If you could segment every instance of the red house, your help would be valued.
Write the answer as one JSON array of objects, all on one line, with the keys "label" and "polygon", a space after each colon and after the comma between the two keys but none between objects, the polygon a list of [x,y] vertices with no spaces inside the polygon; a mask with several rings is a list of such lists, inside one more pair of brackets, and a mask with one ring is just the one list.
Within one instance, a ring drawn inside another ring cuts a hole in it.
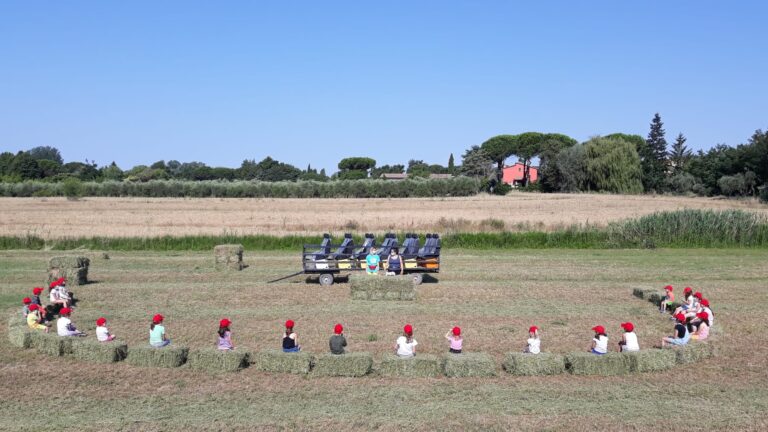
[{"label": "red house", "polygon": [[[521,186],[523,183],[525,166],[524,168],[524,163],[518,162],[513,165],[503,167],[503,173],[502,180],[503,182],[512,186]],[[534,183],[538,181],[538,167],[531,166],[529,169],[529,182]]]}]

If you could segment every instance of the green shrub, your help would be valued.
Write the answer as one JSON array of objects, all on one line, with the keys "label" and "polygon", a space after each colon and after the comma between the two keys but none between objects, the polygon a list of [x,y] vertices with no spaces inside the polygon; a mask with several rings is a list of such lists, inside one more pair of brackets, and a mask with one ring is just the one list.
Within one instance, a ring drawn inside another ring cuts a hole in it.
[{"label": "green shrub", "polygon": [[469,353],[453,354],[451,353],[446,355],[443,361],[443,370],[446,377],[487,377],[496,375],[496,369],[495,364],[491,356],[486,353]]},{"label": "green shrub", "polygon": [[226,351],[213,348],[198,350],[190,350],[187,361],[191,369],[213,372],[231,372],[239,370],[248,366],[250,361],[250,352],[235,350]]},{"label": "green shrub", "polygon": [[575,352],[566,354],[565,359],[566,370],[570,373],[576,375],[600,375],[604,376],[619,375],[623,375],[630,372],[630,358],[620,353],[608,353],[603,355],[599,355],[585,352]]},{"label": "green shrub", "polygon": [[662,371],[670,369],[676,365],[676,353],[670,350],[649,349],[651,350],[643,350],[636,352],[622,353],[629,358],[630,371],[639,373],[648,372],[653,372]]},{"label": "green shrub", "polygon": [[373,360],[371,353],[361,352],[358,353],[347,353],[340,355],[336,355],[328,353],[318,356],[315,360],[311,375],[315,377],[332,377],[336,376],[345,377],[360,377],[366,375],[372,370]]},{"label": "green shrub", "polygon": [[143,367],[160,367],[169,368],[178,367],[182,365],[186,362],[189,350],[185,347],[174,346],[170,345],[162,348],[157,348],[146,345],[147,346],[137,346],[129,347],[126,362],[131,365]]},{"label": "green shrub", "polygon": [[[66,179],[62,182],[62,191],[63,195],[70,199],[77,199],[83,195],[84,188],[82,183],[79,179],[70,177]],[[42,191],[41,189],[37,191],[38,193]]]},{"label": "green shrub", "polygon": [[511,352],[506,355],[502,367],[509,373],[515,375],[527,376],[540,375],[554,375],[563,373],[565,370],[565,362],[563,356],[558,354],[548,353],[531,354],[525,353]]},{"label": "green shrub", "polygon": [[98,363],[110,363],[122,361],[127,355],[127,344],[116,341],[104,342],[100,342],[94,339],[80,338],[72,340],[71,347],[71,356],[79,360]]},{"label": "green shrub", "polygon": [[306,374],[310,371],[314,358],[312,354],[306,352],[286,353],[276,350],[264,350],[252,355],[252,367],[256,370],[266,372],[301,374]]},{"label": "green shrub", "polygon": [[434,377],[439,375],[441,368],[440,362],[437,357],[433,355],[423,354],[410,358],[402,358],[392,354],[384,354],[378,368],[379,373],[383,376],[408,377]]},{"label": "green shrub", "polygon": [[54,333],[45,333],[41,331],[34,331],[29,333],[31,338],[30,343],[30,347],[43,354],[57,357],[67,355],[72,353],[72,345],[74,337],[61,337]]},{"label": "green shrub", "polygon": [[698,362],[702,360],[710,358],[715,355],[714,346],[709,342],[699,342],[692,339],[687,345],[681,346],[675,346],[669,347],[676,355],[676,360],[678,364],[688,364]]}]

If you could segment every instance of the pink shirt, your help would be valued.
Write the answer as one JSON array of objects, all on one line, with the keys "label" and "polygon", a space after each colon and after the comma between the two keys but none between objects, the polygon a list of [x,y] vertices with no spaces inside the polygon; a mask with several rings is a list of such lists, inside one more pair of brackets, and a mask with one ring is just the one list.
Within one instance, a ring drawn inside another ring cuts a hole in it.
[{"label": "pink shirt", "polygon": [[458,340],[452,337],[451,339],[450,337],[450,348],[454,350],[462,350],[463,338],[459,338]]},{"label": "pink shirt", "polygon": [[709,326],[703,324],[699,327],[698,332],[698,340],[704,340],[708,338],[709,330]]}]

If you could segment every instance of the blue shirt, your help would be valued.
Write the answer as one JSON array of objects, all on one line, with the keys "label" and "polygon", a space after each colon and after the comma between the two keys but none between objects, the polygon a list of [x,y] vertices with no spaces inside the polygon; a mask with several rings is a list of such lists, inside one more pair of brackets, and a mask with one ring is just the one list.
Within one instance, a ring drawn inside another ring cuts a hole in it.
[{"label": "blue shirt", "polygon": [[379,255],[368,254],[366,258],[366,271],[369,273],[374,273],[378,272],[379,268],[380,261],[381,259]]}]

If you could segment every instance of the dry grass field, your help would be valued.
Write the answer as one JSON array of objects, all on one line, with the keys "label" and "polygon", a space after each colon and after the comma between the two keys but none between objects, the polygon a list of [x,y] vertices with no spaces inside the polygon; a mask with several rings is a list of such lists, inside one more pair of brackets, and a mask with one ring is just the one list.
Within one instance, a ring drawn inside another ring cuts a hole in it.
[{"label": "dry grass field", "polygon": [[[295,271],[299,264],[296,254],[278,252],[246,253],[247,269],[234,273],[214,273],[211,253],[110,253],[111,260],[94,259],[90,275],[94,282],[75,291],[81,302],[72,319],[92,333],[94,318],[105,314],[114,333],[131,344],[145,344],[151,315],[161,311],[166,317],[166,328],[174,343],[196,348],[213,346],[218,319],[226,316],[233,320],[234,339],[241,349],[257,350],[278,347],[282,321],[293,318],[304,350],[324,353],[333,324],[344,323],[352,351],[371,351],[377,358],[389,351],[404,322],[413,323],[421,353],[442,354],[448,349],[442,335],[455,324],[464,327],[466,350],[489,352],[499,366],[504,352],[521,350],[529,324],[541,326],[544,350],[561,353],[586,349],[594,324],[606,325],[614,349],[622,320],[635,322],[642,346],[648,347],[671,330],[672,324],[649,304],[630,295],[633,287],[693,286],[711,300],[719,324],[724,328],[716,358],[666,372],[616,377],[512,377],[500,370],[494,378],[322,378],[262,373],[249,369],[221,376],[182,368],[167,370],[137,368],[126,364],[102,365],[78,363],[68,358],[45,357],[11,347],[5,336],[5,318],[0,323],[0,430],[146,431],[215,430],[543,430],[767,430],[768,422],[768,358],[763,315],[768,306],[768,252],[761,250],[666,250],[642,251],[558,250],[473,252],[453,250],[444,253],[444,272],[438,275],[439,282],[422,284],[415,302],[351,302],[346,284],[323,287],[296,279],[268,285],[264,281]],[[0,310],[18,310],[20,298],[43,280],[48,252],[2,251],[0,255]]]},{"label": "dry grass field", "polygon": [[691,209],[747,209],[768,214],[768,207],[754,202],[706,198],[693,198],[669,196],[630,196],[587,194],[543,194],[513,193],[504,197],[482,195],[473,197],[417,199],[258,199],[89,198],[73,201],[62,198],[0,198],[0,235],[25,236],[31,234],[47,239],[67,237],[140,237],[202,235],[219,235],[225,232],[241,235],[256,234],[282,235],[353,231],[385,232],[389,230],[445,233],[459,231],[468,232],[500,229],[499,220],[507,230],[551,230],[574,224],[604,225],[608,222],[666,210]]}]

